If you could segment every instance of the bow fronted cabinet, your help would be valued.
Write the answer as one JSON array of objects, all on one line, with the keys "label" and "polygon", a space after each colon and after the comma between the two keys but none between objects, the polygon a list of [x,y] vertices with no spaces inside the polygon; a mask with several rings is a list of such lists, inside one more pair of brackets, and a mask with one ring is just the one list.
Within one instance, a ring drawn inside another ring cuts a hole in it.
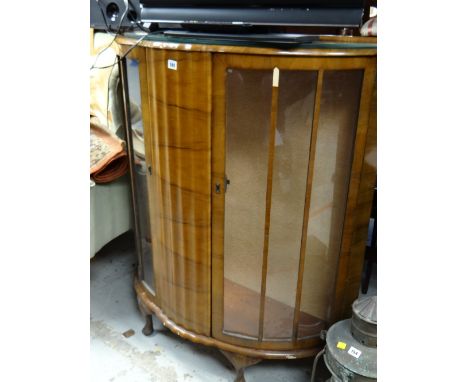
[{"label": "bow fronted cabinet", "polygon": [[211,44],[202,41],[166,40],[150,37],[133,47],[139,38],[119,37],[120,65],[131,172],[139,265],[134,284],[140,308],[147,317],[146,334],[152,331],[152,314],[172,331],[187,340],[221,349],[242,376],[242,368],[263,359],[285,359],[313,356],[322,346],[320,331],[350,314],[352,301],[358,296],[374,187],[376,183],[376,40],[355,37],[322,39],[310,44],[288,48]]}]

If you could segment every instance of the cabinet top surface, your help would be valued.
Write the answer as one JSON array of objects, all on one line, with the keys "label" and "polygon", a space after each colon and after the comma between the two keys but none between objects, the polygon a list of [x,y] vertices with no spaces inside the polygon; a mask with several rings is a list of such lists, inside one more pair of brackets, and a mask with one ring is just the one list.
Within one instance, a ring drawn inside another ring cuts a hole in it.
[{"label": "cabinet top surface", "polygon": [[231,41],[212,39],[171,37],[158,34],[129,33],[124,35],[119,36],[116,41],[122,46],[121,54],[125,54],[126,51],[136,45],[151,48],[184,51],[191,51],[221,53],[253,54],[262,55],[295,56],[377,56],[377,39],[373,37],[329,36],[320,36],[316,41],[294,45],[274,45],[270,44],[246,41]]}]

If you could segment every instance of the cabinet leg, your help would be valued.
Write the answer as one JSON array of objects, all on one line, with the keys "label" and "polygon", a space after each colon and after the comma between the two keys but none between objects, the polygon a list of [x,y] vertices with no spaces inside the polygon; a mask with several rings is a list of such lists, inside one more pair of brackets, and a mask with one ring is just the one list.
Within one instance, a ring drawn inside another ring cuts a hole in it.
[{"label": "cabinet leg", "polygon": [[143,305],[140,301],[141,300],[137,299],[138,305],[138,307],[141,313],[145,319],[145,325],[142,330],[142,333],[146,336],[148,336],[152,334],[154,330],[153,326],[152,315]]},{"label": "cabinet leg", "polygon": [[240,368],[242,369],[237,370],[237,374],[235,379],[234,382],[246,382],[244,376],[244,368]]},{"label": "cabinet leg", "polygon": [[237,374],[234,382],[245,382],[244,373],[244,369],[249,366],[254,365],[260,362],[262,360],[259,358],[255,358],[241,355],[227,351],[221,350],[224,355],[229,361],[235,369]]},{"label": "cabinet leg", "polygon": [[152,334],[154,330],[153,327],[152,315],[145,315],[145,325],[143,329],[142,328],[142,333],[146,336],[148,336]]}]

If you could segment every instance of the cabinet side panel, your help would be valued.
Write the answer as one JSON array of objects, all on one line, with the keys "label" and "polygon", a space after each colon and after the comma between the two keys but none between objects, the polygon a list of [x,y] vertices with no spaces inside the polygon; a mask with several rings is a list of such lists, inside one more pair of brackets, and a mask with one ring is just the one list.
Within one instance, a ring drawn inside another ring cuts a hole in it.
[{"label": "cabinet side panel", "polygon": [[352,260],[348,266],[346,291],[344,299],[344,308],[343,316],[349,316],[351,313],[351,306],[353,302],[358,296],[361,283],[361,277],[368,232],[369,218],[371,211],[374,194],[374,189],[376,185],[377,151],[377,87],[375,87],[373,92],[368,131],[359,191],[357,203],[350,256]]},{"label": "cabinet side panel", "polygon": [[[364,74],[355,144],[353,163],[347,200],[346,215],[342,238],[335,288],[335,300],[331,322],[346,318],[345,311],[350,311],[353,296],[358,296],[360,282],[355,282],[362,269],[362,264],[365,247],[365,242],[358,244],[361,238],[367,236],[367,229],[361,229],[363,223],[366,227],[369,221],[371,201],[365,202],[365,196],[366,182],[372,181],[372,176],[375,176],[375,165],[373,169],[366,167],[366,163],[372,155],[366,160],[366,156],[372,151],[370,146],[366,146],[370,124],[372,100],[376,77],[376,59],[368,60]],[[367,176],[364,172],[371,170]]]},{"label": "cabinet side panel", "polygon": [[187,329],[200,334],[210,335],[211,289],[211,264],[210,259],[211,237],[211,196],[210,192],[211,172],[211,55],[207,53],[189,53],[149,49],[147,53],[148,64],[148,94],[153,136],[153,168],[152,172],[155,194],[152,198],[156,205],[152,213],[152,235],[158,296],[161,308],[173,321]]}]

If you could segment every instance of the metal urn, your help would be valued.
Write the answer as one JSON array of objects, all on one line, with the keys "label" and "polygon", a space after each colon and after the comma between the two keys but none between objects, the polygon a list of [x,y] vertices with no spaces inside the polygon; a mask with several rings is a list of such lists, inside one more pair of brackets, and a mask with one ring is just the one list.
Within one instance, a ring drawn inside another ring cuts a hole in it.
[{"label": "metal urn", "polygon": [[352,318],[335,323],[327,332],[324,332],[324,339],[326,339],[326,347],[315,357],[312,373],[311,382],[315,382],[315,374],[318,360],[323,354],[325,364],[332,375],[328,382],[345,382],[352,381],[360,382],[377,381],[377,296],[363,297],[355,300],[352,306]]}]

